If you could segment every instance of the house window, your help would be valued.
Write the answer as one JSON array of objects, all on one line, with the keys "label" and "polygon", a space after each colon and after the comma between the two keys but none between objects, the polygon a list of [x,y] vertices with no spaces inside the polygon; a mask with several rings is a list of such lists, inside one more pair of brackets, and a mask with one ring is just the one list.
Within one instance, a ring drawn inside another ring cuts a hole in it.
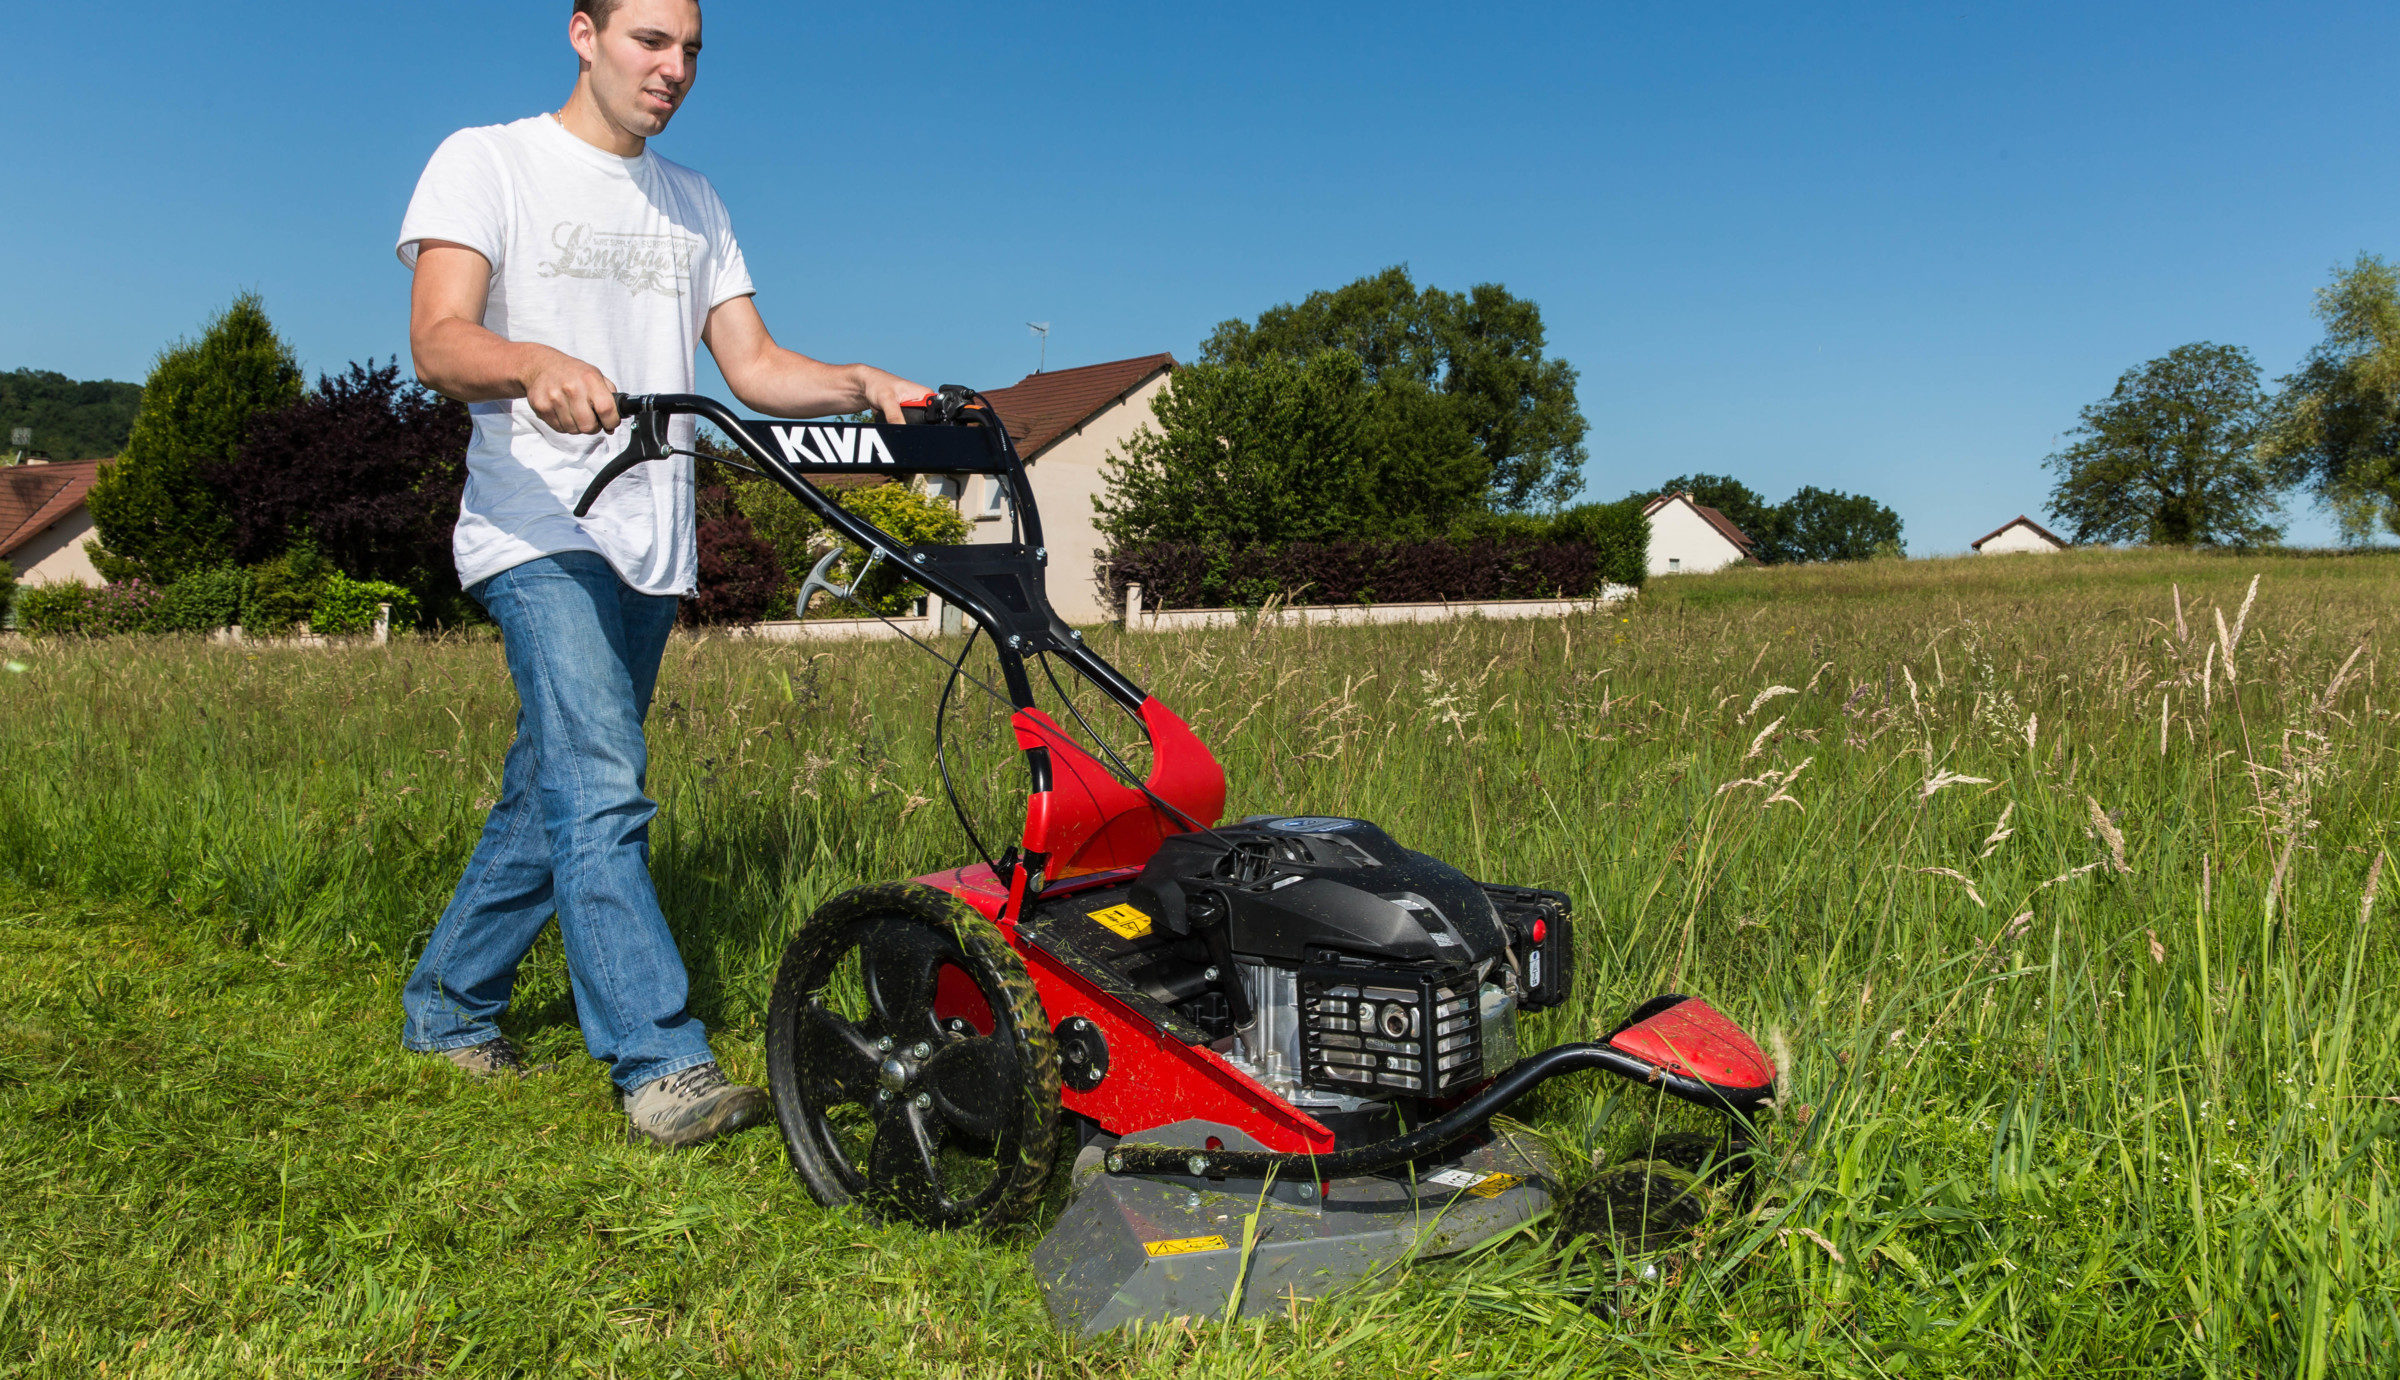
[{"label": "house window", "polygon": [[1669,572],[1677,572],[1680,568],[1680,559],[1671,557],[1667,561]]},{"label": "house window", "polygon": [[928,492],[935,498],[957,503],[961,493],[960,480],[950,476],[937,476],[928,478],[927,484]]},{"label": "house window", "polygon": [[986,476],[984,503],[978,516],[983,519],[996,519],[1007,515],[1007,492],[1004,477],[997,475]]}]

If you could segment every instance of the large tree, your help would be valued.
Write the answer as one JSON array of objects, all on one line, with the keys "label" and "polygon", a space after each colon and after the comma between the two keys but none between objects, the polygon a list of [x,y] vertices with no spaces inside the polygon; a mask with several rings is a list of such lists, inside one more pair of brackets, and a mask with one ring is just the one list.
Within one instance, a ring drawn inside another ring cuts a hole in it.
[{"label": "large tree", "polygon": [[47,453],[52,459],[62,461],[115,457],[123,450],[141,399],[141,386],[117,381],[76,381],[52,371],[19,369],[0,373],[0,433],[24,427],[34,432],[29,449]]},{"label": "large tree", "polygon": [[179,343],[161,354],[144,387],[141,406],[121,457],[101,472],[88,501],[103,547],[102,572],[112,579],[139,575],[160,582],[224,564],[233,557],[233,521],[210,473],[234,458],[251,418],[289,405],[300,396],[305,382],[288,346],[278,337],[256,294],[244,293],[211,322],[198,341]]},{"label": "large tree", "polygon": [[1480,284],[1463,293],[1417,287],[1406,267],[1394,267],[1342,287],[1268,309],[1253,323],[1223,321],[1201,348],[1201,363],[1253,366],[1274,358],[1298,365],[1331,348],[1356,355],[1377,403],[1364,424],[1366,450],[1422,477],[1417,481],[1507,510],[1556,506],[1581,490],[1587,423],[1576,402],[1576,372],[1566,361],[1545,357],[1546,338],[1539,307],[1496,284]]},{"label": "large tree", "polygon": [[205,473],[222,490],[232,525],[232,555],[244,564],[268,560],[304,538],[346,575],[395,583],[411,590],[429,613],[445,623],[463,615],[451,547],[463,484],[470,422],[466,407],[399,377],[396,361],[380,366],[353,362],[343,374],[321,376],[314,390],[290,406],[254,417],[237,456]]},{"label": "large tree", "polygon": [[1095,502],[1098,528],[1119,547],[1162,541],[1195,543],[1219,551],[1356,537],[1371,532],[1381,495],[1364,447],[1373,404],[1358,355],[1329,348],[1300,363],[1269,355],[1250,365],[1200,363],[1184,367],[1153,403],[1156,427],[1146,425],[1104,463],[1105,484]]},{"label": "large tree", "polygon": [[2257,366],[2245,348],[2203,342],[2185,345],[2123,374],[2108,398],[2083,408],[2071,445],[2047,458],[2044,465],[2058,475],[2048,510],[2072,529],[2077,542],[2143,542],[2159,545],[2247,546],[2279,538],[2278,468],[2255,451],[2266,409]]},{"label": "large tree", "polygon": [[2378,524],[2400,534],[2400,269],[2380,257],[2364,254],[2317,293],[2315,311],[2326,332],[2295,373],[2283,379],[2260,450],[2291,482],[2305,482],[2336,515],[2348,540],[2364,541]]},{"label": "large tree", "polygon": [[1773,510],[1762,539],[1761,561],[1772,564],[1854,560],[1903,555],[1902,523],[1895,511],[1870,497],[1805,486]]}]

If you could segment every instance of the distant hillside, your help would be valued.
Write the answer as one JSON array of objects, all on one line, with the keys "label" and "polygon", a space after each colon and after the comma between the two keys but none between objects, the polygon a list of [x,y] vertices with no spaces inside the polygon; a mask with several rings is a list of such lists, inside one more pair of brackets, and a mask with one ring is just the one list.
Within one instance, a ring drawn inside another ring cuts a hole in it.
[{"label": "distant hillside", "polygon": [[142,390],[138,384],[110,381],[76,381],[49,370],[20,369],[0,373],[0,460],[16,448],[5,445],[13,428],[29,426],[35,431],[30,449],[44,451],[57,461],[115,457],[123,448],[139,406]]}]

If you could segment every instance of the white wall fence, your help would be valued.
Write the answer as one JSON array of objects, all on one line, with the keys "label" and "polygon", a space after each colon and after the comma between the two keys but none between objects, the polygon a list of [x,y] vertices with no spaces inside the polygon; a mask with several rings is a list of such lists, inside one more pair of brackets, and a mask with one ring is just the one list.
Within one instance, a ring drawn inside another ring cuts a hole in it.
[{"label": "white wall fence", "polygon": [[1134,632],[1169,632],[1231,627],[1260,622],[1273,626],[1353,626],[1450,621],[1467,618],[1502,620],[1557,618],[1596,611],[1622,602],[1636,594],[1635,587],[1607,583],[1597,595],[1572,598],[1470,600],[1431,602],[1325,605],[1269,605],[1259,609],[1144,609],[1140,584],[1127,585],[1122,625]]}]

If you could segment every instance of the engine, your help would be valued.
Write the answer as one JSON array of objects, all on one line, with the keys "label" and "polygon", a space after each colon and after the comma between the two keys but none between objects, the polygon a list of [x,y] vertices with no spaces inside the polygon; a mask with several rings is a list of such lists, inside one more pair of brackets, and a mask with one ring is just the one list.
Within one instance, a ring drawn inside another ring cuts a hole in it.
[{"label": "engine", "polygon": [[1333,1115],[1401,1097],[1437,1099],[1459,1095],[1506,1069],[1517,1058],[1516,1013],[1555,1005],[1567,997],[1572,966],[1568,899],[1561,893],[1480,884],[1445,863],[1401,846],[1370,821],[1334,817],[1255,817],[1205,833],[1183,833],[1165,841],[1130,889],[1131,904],[1204,952],[1206,964],[1173,993],[1185,1014],[1214,1034],[1227,1057],[1290,1102]]}]

